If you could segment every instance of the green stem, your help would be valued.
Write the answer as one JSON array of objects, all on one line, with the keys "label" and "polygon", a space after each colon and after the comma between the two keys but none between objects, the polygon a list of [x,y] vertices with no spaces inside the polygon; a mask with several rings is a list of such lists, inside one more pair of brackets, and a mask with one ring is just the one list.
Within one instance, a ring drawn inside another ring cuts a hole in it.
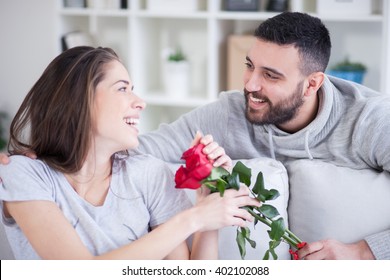
[{"label": "green stem", "polygon": [[286,231],[289,235],[290,236],[294,239],[295,239],[296,243],[298,244],[303,242],[300,238],[296,236],[293,232],[288,229],[286,229]]},{"label": "green stem", "polygon": [[[297,244],[301,242],[299,238],[289,230],[287,228],[286,230],[282,237],[288,244],[296,248],[297,248]],[[250,208],[246,208],[246,209],[253,217],[261,222],[266,225],[270,227],[271,227],[272,223],[268,218],[265,218],[261,216],[256,213]],[[291,235],[292,237],[289,236]]]}]

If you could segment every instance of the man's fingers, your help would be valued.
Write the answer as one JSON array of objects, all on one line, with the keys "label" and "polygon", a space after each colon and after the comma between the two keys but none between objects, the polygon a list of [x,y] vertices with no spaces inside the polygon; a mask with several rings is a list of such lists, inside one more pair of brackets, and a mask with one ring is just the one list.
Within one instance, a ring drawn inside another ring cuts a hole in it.
[{"label": "man's fingers", "polygon": [[8,164],[10,160],[8,155],[4,154],[5,153],[0,153],[0,164],[4,164],[2,165]]},{"label": "man's fingers", "polygon": [[201,139],[202,139],[202,133],[199,131],[197,131],[195,136],[190,145],[190,147],[194,147],[195,145],[199,144]]},{"label": "man's fingers", "polygon": [[37,157],[37,155],[35,153],[31,152],[26,152],[24,155],[32,159],[36,159]]}]

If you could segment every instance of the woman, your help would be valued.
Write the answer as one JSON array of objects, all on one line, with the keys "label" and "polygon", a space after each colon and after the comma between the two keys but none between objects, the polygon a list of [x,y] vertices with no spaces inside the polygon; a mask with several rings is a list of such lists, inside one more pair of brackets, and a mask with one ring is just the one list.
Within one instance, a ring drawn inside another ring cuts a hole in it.
[{"label": "woman", "polygon": [[[217,258],[217,229],[230,225],[245,226],[245,220],[251,220],[250,214],[239,208],[245,205],[260,205],[257,201],[249,197],[247,189],[227,192],[223,198],[216,194],[208,195],[199,193],[197,203],[192,208],[183,191],[174,189],[173,177],[167,166],[160,161],[147,155],[128,156],[125,151],[136,148],[138,144],[138,125],[141,111],[145,108],[145,103],[133,93],[133,86],[127,71],[113,51],[107,48],[76,47],[61,54],[52,61],[26,97],[11,124],[9,151],[13,155],[9,164],[0,166],[0,176],[3,181],[0,191],[3,219],[11,246],[16,258],[73,259],[201,259]],[[206,137],[210,156],[228,162],[222,148]],[[38,160],[17,155],[27,150],[35,151]],[[195,233],[191,251],[187,246],[186,239]]]}]

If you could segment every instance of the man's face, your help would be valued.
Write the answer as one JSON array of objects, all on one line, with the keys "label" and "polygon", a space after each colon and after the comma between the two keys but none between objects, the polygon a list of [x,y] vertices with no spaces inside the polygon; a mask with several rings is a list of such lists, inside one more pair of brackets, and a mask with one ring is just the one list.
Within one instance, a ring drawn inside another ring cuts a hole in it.
[{"label": "man's face", "polygon": [[244,74],[244,92],[246,100],[246,117],[251,123],[258,124],[271,124],[280,125],[294,120],[299,112],[299,108],[304,104],[304,93],[303,89],[305,77],[301,73],[299,69],[300,58],[297,49],[292,46],[282,46],[257,39],[248,54],[246,63],[247,67]]}]

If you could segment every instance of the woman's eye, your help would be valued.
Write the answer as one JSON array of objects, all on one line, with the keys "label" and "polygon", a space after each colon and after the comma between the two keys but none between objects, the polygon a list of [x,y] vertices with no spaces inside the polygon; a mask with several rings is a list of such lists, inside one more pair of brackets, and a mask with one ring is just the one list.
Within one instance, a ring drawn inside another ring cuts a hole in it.
[{"label": "woman's eye", "polygon": [[251,69],[253,67],[252,64],[248,63],[247,61],[246,63],[244,63],[248,69]]},{"label": "woman's eye", "polygon": [[127,87],[123,87],[119,88],[119,91],[123,92],[127,92]]}]

